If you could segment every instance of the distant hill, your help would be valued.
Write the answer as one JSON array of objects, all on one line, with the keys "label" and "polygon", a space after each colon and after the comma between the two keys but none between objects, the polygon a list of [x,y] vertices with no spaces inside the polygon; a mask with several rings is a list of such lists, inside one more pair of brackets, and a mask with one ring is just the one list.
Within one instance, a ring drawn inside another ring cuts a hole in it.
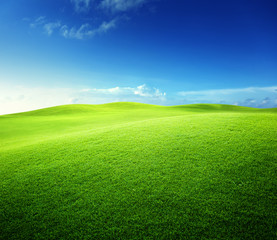
[{"label": "distant hill", "polygon": [[203,112],[204,111],[273,111],[273,112],[277,111],[277,108],[265,109],[246,107],[232,105],[220,104],[195,104],[183,105],[169,106],[165,106],[146,104],[131,102],[115,102],[117,103],[99,104],[95,105],[91,104],[76,104],[64,105],[46,108],[26,112],[11,114],[7,114],[10,115],[32,116],[35,115],[53,115],[76,114],[83,114],[102,111],[113,111],[118,110],[122,111],[126,110],[131,111],[129,110],[145,109],[143,110],[160,109],[158,110],[165,109],[181,109],[185,111]]}]

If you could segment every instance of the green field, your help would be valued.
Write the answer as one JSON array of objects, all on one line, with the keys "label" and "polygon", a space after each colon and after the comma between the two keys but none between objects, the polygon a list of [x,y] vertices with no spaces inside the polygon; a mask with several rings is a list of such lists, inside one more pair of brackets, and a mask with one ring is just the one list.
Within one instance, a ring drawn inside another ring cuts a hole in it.
[{"label": "green field", "polygon": [[168,107],[133,103],[113,103],[101,105],[67,105],[27,112],[0,116],[0,239],[203,239],[277,239],[277,109],[257,109],[225,105],[200,104]]}]

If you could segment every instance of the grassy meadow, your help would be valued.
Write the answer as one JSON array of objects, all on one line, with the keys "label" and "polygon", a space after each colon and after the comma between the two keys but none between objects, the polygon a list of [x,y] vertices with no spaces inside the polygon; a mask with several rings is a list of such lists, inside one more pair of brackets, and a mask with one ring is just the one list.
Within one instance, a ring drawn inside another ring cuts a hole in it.
[{"label": "grassy meadow", "polygon": [[167,107],[135,103],[113,103],[100,105],[65,105],[28,112],[0,116],[0,239],[169,239],[277,239],[277,109],[257,109],[225,105],[202,104]]}]

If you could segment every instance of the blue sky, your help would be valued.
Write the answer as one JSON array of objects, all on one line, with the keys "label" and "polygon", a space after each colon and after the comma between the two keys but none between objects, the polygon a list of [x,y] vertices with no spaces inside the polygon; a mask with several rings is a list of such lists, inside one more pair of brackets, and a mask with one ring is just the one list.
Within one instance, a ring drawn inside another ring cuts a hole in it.
[{"label": "blue sky", "polygon": [[155,104],[168,105],[199,103],[221,103],[257,107],[277,107],[277,2],[272,0],[236,0],[230,1],[212,0],[60,0],[8,0],[0,2],[0,114],[23,111],[62,104],[79,103],[93,104],[120,101],[132,101]]}]

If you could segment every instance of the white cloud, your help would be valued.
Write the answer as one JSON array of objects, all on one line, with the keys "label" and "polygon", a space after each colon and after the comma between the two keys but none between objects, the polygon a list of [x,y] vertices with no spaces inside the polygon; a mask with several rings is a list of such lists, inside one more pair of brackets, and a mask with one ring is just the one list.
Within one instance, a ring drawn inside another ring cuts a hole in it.
[{"label": "white cloud", "polygon": [[46,20],[45,16],[41,16],[37,18],[31,23],[30,24],[31,29],[32,28],[36,28],[38,26],[43,25],[46,21]]},{"label": "white cloud", "polygon": [[4,114],[27,111],[42,108],[66,104],[73,104],[77,103],[84,104],[98,104],[123,101],[134,102],[139,102],[157,104],[161,104],[166,101],[165,94],[159,90],[154,88],[150,88],[145,85],[143,85],[136,87],[117,87],[104,89],[90,88],[84,89],[62,88],[29,87],[17,86],[1,86],[0,91],[0,115]]},{"label": "white cloud", "polygon": [[140,6],[147,1],[145,0],[102,0],[101,4],[100,2],[100,6],[102,9],[106,9],[109,10],[113,12],[125,11],[129,10],[133,8],[136,8]]},{"label": "white cloud", "polygon": [[162,98],[166,96],[166,93],[164,92],[160,92],[160,90],[155,88],[151,89],[150,89],[144,84],[139,86],[136,88],[131,90],[135,93],[133,94],[144,97],[151,97]]},{"label": "white cloud", "polygon": [[136,87],[117,87],[105,89],[84,89],[82,90],[83,94],[83,96],[104,97],[110,99],[114,102],[114,99],[122,99],[119,101],[137,101],[146,100],[146,102],[155,102],[160,103],[165,101],[166,99],[166,92],[162,92],[158,89],[148,87],[144,84]]},{"label": "white cloud", "polygon": [[60,21],[50,22],[44,17],[39,17],[32,23],[29,25],[33,28],[40,26],[47,35],[50,36],[53,34],[56,29],[63,37],[67,38],[76,39],[80,39],[80,40],[88,38],[93,37],[98,34],[106,33],[107,32],[111,29],[115,28],[118,20],[118,18],[115,18],[107,22],[103,21],[98,27],[94,28],[89,25],[91,24],[86,23],[82,24],[79,28],[74,27],[70,27],[67,25],[61,23]]},{"label": "white cloud", "polygon": [[[105,33],[111,29],[116,27],[118,21],[124,19],[128,19],[128,16],[125,15],[127,11],[141,7],[145,3],[150,0],[101,0],[97,1],[91,0],[70,0],[73,7],[72,11],[79,13],[74,17],[78,18],[79,26],[71,26],[65,22],[57,21],[48,21],[45,16],[41,16],[36,19],[29,24],[31,28],[41,27],[46,34],[50,37],[54,32],[54,30],[58,30],[62,36],[66,38],[76,39],[80,39],[90,38],[98,34]],[[84,19],[90,19],[90,21],[100,23],[98,27],[92,27],[88,20],[84,21]],[[114,19],[110,20],[107,20],[107,13],[113,13]],[[91,15],[92,9],[94,10],[93,15]],[[24,21],[28,21],[26,17]]]},{"label": "white cloud", "polygon": [[105,33],[109,30],[116,27],[116,25],[117,19],[114,19],[108,22],[104,22],[97,28],[93,28],[87,23],[82,25],[78,28],[72,27],[70,28],[66,25],[61,26],[60,31],[61,35],[66,38],[79,39],[83,39],[95,36],[97,34]]},{"label": "white cloud", "polygon": [[277,107],[273,100],[277,98],[277,94],[276,92],[277,86],[273,86],[271,87],[254,87],[231,89],[218,89],[199,91],[182,91],[178,93],[178,95],[182,104],[199,103],[221,103],[237,105],[253,107]]},{"label": "white cloud", "polygon": [[100,25],[98,29],[96,29],[96,32],[99,33],[104,33],[108,31],[108,30],[116,27],[116,25],[117,19],[114,19],[108,22],[105,22],[105,21]]},{"label": "white cloud", "polygon": [[75,11],[78,12],[85,12],[89,10],[91,2],[93,1],[91,0],[71,0],[71,2],[74,6]]},{"label": "white cloud", "polygon": [[48,23],[44,25],[44,29],[46,34],[50,36],[52,35],[53,31],[61,26],[61,23],[59,22],[50,22],[52,23]]},{"label": "white cloud", "polygon": [[272,99],[268,97],[267,97],[263,99],[260,104],[261,106],[265,106],[269,104],[270,104]]},{"label": "white cloud", "polygon": [[217,89],[213,90],[195,91],[182,91],[178,93],[179,95],[184,96],[196,96],[194,95],[201,96],[208,96],[225,95],[229,95],[239,93],[256,93],[257,91],[260,92],[269,92],[274,93],[272,92],[276,91],[277,86],[274,86],[270,87],[250,87],[246,88],[228,89]]},{"label": "white cloud", "polygon": [[70,28],[66,25],[64,25],[60,28],[60,32],[63,37],[67,38],[84,39],[85,36],[91,36],[91,32],[89,24],[83,24],[77,29],[74,27]]}]

